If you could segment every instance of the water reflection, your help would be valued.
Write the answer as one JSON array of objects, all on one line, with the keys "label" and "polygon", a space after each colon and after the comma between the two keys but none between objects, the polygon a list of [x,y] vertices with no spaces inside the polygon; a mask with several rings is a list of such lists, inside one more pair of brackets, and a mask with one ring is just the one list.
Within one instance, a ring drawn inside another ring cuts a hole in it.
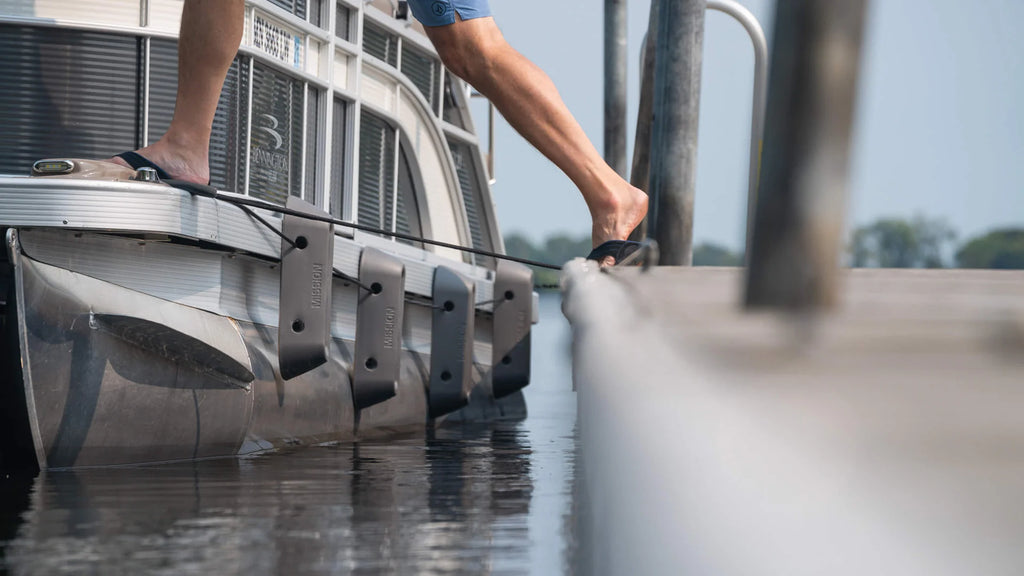
[{"label": "water reflection", "polygon": [[423,439],[314,448],[248,458],[162,466],[47,473],[30,482],[5,484],[3,538],[9,542],[4,554],[7,566],[15,575],[93,572],[115,565],[120,573],[150,572],[174,565],[181,572],[331,573],[378,574],[383,572],[484,573],[497,562],[516,564],[515,558],[526,559],[529,540],[526,519],[533,489],[529,443],[519,424],[444,431]]},{"label": "water reflection", "polygon": [[0,570],[20,575],[98,573],[407,574],[555,573],[569,571],[574,516],[572,501],[575,405],[565,365],[550,366],[545,354],[564,364],[564,329],[555,318],[553,327],[535,334],[535,362],[533,391],[527,396],[532,415],[525,421],[438,429],[423,436],[389,441],[305,448],[252,457],[144,467],[114,468],[45,473],[35,478],[0,479]]}]

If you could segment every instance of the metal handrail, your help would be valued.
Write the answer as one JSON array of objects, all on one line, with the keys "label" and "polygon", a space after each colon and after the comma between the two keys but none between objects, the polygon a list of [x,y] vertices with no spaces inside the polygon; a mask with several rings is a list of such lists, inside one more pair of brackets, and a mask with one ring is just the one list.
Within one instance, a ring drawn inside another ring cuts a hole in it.
[{"label": "metal handrail", "polygon": [[495,164],[494,151],[495,153],[495,137],[494,133],[495,123],[495,104],[485,96],[467,85],[467,92],[471,98],[483,98],[488,100],[488,150],[485,158],[488,172],[488,183],[492,186],[497,182],[494,174]]},{"label": "metal handrail", "polygon": [[708,0],[706,8],[727,14],[738,20],[750,36],[753,44],[755,61],[754,66],[753,104],[748,185],[746,244],[745,256],[749,258],[758,193],[758,186],[767,99],[767,84],[769,61],[767,41],[762,27],[756,17],[745,7],[734,0]]}]

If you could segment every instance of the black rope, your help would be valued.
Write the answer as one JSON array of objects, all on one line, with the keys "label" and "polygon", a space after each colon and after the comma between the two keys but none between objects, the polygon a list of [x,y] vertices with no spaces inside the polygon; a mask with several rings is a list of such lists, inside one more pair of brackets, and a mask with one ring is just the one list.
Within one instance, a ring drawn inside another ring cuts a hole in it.
[{"label": "black rope", "polygon": [[336,268],[332,268],[334,275],[363,289],[371,292],[373,291],[372,287],[366,285],[356,278],[348,275]]},{"label": "black rope", "polygon": [[281,231],[256,213],[251,209],[244,205],[239,205],[238,207],[251,217],[280,237],[286,242],[294,248],[296,247],[296,243]]},{"label": "black rope", "polygon": [[[248,206],[242,205],[237,206],[251,217],[280,237],[292,247],[296,247],[296,243],[286,235],[252,210]],[[354,284],[368,291],[372,291],[371,287],[366,285],[356,278],[346,274],[340,270],[332,267],[333,274],[347,282]]]},{"label": "black rope", "polygon": [[[286,214],[304,217],[319,221],[328,221],[334,224],[338,224],[408,239],[417,239],[415,237],[398,233],[393,233],[317,215],[307,214],[271,205],[260,205],[260,207]],[[416,240],[472,252],[519,262],[526,264],[560,270],[560,267],[481,250],[468,248],[420,238]],[[248,215],[294,248],[296,243],[276,227],[251,209],[247,203],[235,202],[236,205]],[[367,291],[372,291],[371,287],[363,283],[359,279],[346,274],[338,269],[331,267],[334,275]],[[560,289],[559,284],[535,284],[533,289]],[[476,307],[495,304],[504,299],[499,298],[489,301],[475,303]],[[236,199],[219,195],[215,198],[231,203]],[[433,309],[443,309],[443,306],[429,306]],[[250,205],[259,205],[254,203]]]},{"label": "black rope", "polygon": [[364,225],[348,222],[328,216],[303,212],[272,204],[264,201],[243,197],[226,196],[215,191],[211,194],[204,195],[235,205],[273,230],[278,235],[290,242],[281,232],[246,207],[252,206],[281,214],[300,217],[376,234],[442,247],[542,268],[554,270],[562,270],[561,266],[503,254],[481,249],[467,247],[440,241],[423,238],[398,232],[392,232]]}]

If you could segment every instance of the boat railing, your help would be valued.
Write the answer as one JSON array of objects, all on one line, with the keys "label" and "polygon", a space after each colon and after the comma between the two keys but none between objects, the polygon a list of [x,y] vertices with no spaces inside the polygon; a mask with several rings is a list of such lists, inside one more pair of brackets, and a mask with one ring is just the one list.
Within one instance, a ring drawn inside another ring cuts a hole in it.
[{"label": "boat railing", "polygon": [[744,6],[735,0],[708,0],[707,8],[727,14],[739,22],[750,36],[754,52],[754,75],[749,164],[746,232],[747,246],[744,254],[750,255],[749,242],[753,235],[753,226],[758,193],[758,185],[767,98],[767,86],[769,58],[766,36],[757,18]]},{"label": "boat railing", "polygon": [[[487,152],[485,156],[488,174],[489,185],[493,186],[496,182],[494,169],[495,159],[495,137],[494,133],[495,125],[495,107],[493,102],[488,99],[488,145]],[[481,98],[486,99],[486,96],[479,92],[470,88],[470,98]]]},{"label": "boat railing", "polygon": [[[750,37],[754,53],[754,74],[749,155],[746,235],[748,239],[752,236],[758,186],[767,100],[767,83],[769,67],[769,58],[767,42],[764,30],[754,14],[736,0],[707,0],[707,9],[724,13],[732,17],[741,24]],[[649,188],[651,133],[650,123],[654,112],[654,78],[653,60],[648,60],[647,50],[654,47],[649,30],[643,40],[640,61],[641,100],[634,152],[632,184],[645,189]],[[652,10],[652,19],[648,27],[656,27],[657,10]]]}]

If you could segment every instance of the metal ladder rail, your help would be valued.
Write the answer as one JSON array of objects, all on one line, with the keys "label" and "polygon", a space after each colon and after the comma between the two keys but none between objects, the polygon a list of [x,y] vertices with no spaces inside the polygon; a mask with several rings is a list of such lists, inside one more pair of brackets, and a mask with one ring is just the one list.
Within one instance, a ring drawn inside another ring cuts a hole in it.
[{"label": "metal ladder rail", "polygon": [[767,40],[762,27],[756,17],[745,7],[734,0],[708,0],[706,8],[727,14],[737,20],[749,34],[754,48],[754,76],[748,185],[745,260],[749,261],[750,245],[753,235],[753,225],[756,212],[757,197],[767,100],[767,86],[769,59]]}]

